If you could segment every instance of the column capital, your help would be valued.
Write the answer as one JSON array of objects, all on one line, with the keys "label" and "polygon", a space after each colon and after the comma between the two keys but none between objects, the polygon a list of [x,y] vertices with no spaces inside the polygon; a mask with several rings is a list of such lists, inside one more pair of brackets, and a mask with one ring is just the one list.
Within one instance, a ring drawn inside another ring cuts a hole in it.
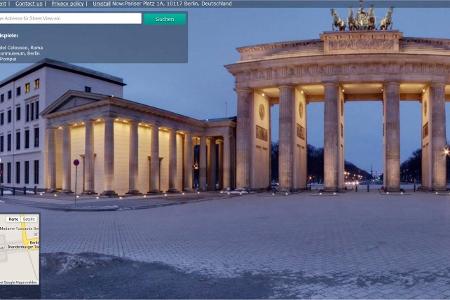
[{"label": "column capital", "polygon": [[446,84],[444,81],[432,81],[428,83],[429,87],[432,88],[445,88]]},{"label": "column capital", "polygon": [[338,87],[340,85],[339,81],[335,80],[325,80],[327,81],[323,81],[322,83],[325,87],[327,86]]},{"label": "column capital", "polygon": [[400,82],[395,80],[391,80],[383,82],[383,86],[385,87],[389,87],[396,86],[394,87],[400,86]]},{"label": "column capital", "polygon": [[279,90],[284,89],[294,89],[295,87],[295,85],[291,84],[282,84],[284,85],[279,85],[278,88]]},{"label": "column capital", "polygon": [[254,90],[248,87],[235,87],[234,89],[236,93],[250,93]]}]

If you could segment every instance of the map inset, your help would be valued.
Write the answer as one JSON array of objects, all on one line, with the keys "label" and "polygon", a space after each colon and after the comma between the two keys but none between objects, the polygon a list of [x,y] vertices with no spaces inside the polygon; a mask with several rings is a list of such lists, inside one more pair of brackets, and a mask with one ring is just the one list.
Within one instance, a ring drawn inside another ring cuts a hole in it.
[{"label": "map inset", "polygon": [[0,285],[39,285],[39,214],[0,214]]}]

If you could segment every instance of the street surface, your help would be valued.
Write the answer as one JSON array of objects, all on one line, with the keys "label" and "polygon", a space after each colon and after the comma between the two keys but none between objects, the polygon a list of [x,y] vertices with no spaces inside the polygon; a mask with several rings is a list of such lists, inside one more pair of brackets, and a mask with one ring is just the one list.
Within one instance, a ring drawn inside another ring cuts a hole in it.
[{"label": "street surface", "polygon": [[[124,274],[116,273],[110,276],[122,276],[126,287],[127,278],[133,278],[133,265],[148,277],[155,269],[165,273],[164,285],[152,286],[152,280],[147,278],[140,292],[125,294],[102,294],[111,297],[132,297],[161,296],[165,297],[274,298],[280,297],[325,298],[450,298],[450,195],[438,195],[427,193],[413,193],[402,195],[385,195],[360,191],[335,195],[322,195],[303,193],[286,196],[273,196],[269,193],[244,195],[168,206],[150,207],[146,209],[93,212],[64,211],[32,207],[10,202],[0,203],[0,212],[41,212],[41,250],[44,262],[43,269],[49,273],[41,278],[45,287],[45,278],[54,278],[56,273],[72,280],[78,276],[84,276],[100,260],[107,273],[116,267]],[[204,291],[206,285],[196,285],[191,282],[209,282],[209,294]],[[89,295],[100,296],[102,291],[85,291]],[[55,296],[47,286],[45,296]],[[58,296],[81,296],[64,292]],[[57,257],[55,253],[64,253],[65,258]],[[113,261],[114,265],[105,267],[107,261]],[[103,278],[106,273],[98,273],[98,279]],[[173,295],[166,291],[172,287]]]}]

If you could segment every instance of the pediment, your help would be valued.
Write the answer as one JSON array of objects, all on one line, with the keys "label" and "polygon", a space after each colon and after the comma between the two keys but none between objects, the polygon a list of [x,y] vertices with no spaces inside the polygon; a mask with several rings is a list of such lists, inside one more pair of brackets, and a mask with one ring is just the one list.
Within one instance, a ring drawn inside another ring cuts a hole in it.
[{"label": "pediment", "polygon": [[54,112],[59,111],[57,112],[61,111],[68,110],[76,107],[79,106],[92,103],[97,101],[99,101],[95,99],[80,97],[76,97],[74,96],[70,98],[58,107]]},{"label": "pediment", "polygon": [[89,93],[74,91],[68,91],[63,95],[47,107],[42,113],[43,116],[48,115],[54,113],[66,111],[82,106],[94,103],[102,100],[106,98],[106,95]]}]

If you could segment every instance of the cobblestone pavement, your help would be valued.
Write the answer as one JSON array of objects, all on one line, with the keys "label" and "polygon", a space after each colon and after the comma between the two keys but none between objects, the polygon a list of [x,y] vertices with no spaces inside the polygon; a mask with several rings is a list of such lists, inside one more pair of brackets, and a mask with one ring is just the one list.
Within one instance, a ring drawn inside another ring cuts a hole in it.
[{"label": "cobblestone pavement", "polygon": [[145,262],[161,262],[189,272],[197,272],[211,276],[232,277],[245,273],[268,275],[274,284],[272,297],[353,298],[450,298],[450,195],[439,195],[420,193],[405,195],[385,195],[361,192],[341,194],[334,196],[319,196],[305,193],[286,196],[273,196],[269,194],[255,194],[212,201],[207,201],[142,210],[131,210],[108,212],[66,212],[46,210],[0,203],[0,212],[13,211],[40,211],[42,226],[42,253],[63,252],[73,253],[92,252],[117,256]]},{"label": "cobblestone pavement", "polygon": [[200,201],[207,201],[222,198],[228,198],[232,196],[226,193],[208,192],[203,192],[199,193],[179,193],[169,194],[124,196],[116,197],[107,197],[88,195],[83,195],[75,200],[75,195],[71,194],[62,194],[44,193],[36,195],[6,195],[1,197],[6,204],[11,204],[55,210],[98,210],[104,208],[116,208],[108,210],[130,210],[154,208],[165,206],[184,204]]}]

